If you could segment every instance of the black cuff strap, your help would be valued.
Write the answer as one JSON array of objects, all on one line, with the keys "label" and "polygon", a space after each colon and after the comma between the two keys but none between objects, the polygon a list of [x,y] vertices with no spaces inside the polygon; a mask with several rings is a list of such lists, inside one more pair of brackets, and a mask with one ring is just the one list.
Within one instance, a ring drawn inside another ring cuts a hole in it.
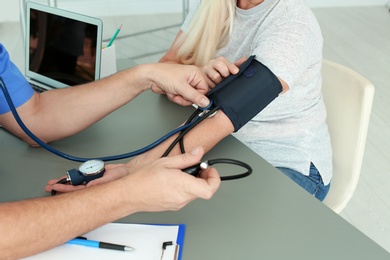
[{"label": "black cuff strap", "polygon": [[219,83],[208,95],[208,96],[226,115],[231,121],[234,126],[234,132],[236,132],[261,111],[279,95],[282,91],[282,86],[279,80],[266,66],[254,59],[255,56],[251,56],[246,62],[241,65],[239,73],[231,75]]}]

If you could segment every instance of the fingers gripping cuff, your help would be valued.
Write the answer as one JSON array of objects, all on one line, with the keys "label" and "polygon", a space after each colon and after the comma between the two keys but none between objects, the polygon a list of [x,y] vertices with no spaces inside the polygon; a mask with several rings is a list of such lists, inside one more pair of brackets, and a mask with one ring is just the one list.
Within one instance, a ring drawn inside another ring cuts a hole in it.
[{"label": "fingers gripping cuff", "polygon": [[207,96],[226,114],[234,126],[234,132],[236,132],[275,99],[282,91],[282,85],[278,79],[266,66],[254,59],[252,55],[247,61],[240,66],[239,74],[231,75],[218,84]]}]

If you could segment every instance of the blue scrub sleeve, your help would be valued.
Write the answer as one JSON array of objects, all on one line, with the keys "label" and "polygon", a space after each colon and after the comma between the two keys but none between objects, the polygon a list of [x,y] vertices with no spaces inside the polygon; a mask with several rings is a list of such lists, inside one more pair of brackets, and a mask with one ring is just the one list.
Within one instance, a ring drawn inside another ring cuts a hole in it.
[{"label": "blue scrub sleeve", "polygon": [[[24,76],[12,61],[11,61],[8,53],[4,46],[0,42],[0,74],[7,89],[14,103],[15,107],[19,107],[29,100],[33,95],[34,91]],[[0,114],[8,113],[10,109],[4,95],[3,91],[0,90]]]}]

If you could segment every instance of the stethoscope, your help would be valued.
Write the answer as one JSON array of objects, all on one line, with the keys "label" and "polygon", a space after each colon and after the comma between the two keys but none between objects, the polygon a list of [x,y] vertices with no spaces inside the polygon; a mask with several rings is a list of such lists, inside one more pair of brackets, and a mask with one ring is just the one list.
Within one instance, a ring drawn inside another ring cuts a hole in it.
[{"label": "stethoscope", "polygon": [[[162,157],[166,157],[176,145],[178,142],[180,146],[181,152],[184,153],[185,151],[183,139],[184,135],[205,119],[214,115],[219,109],[219,107],[214,105],[210,99],[210,104],[206,107],[197,107],[196,110],[183,125],[173,130],[149,145],[145,147],[135,151],[127,153],[111,156],[92,158],[75,157],[62,152],[45,143],[27,128],[21,119],[17,111],[10,95],[1,76],[0,77],[0,86],[5,98],[16,121],[23,131],[33,140],[43,148],[56,155],[65,159],[80,162],[82,162],[78,169],[68,170],[66,178],[60,180],[58,183],[69,183],[73,185],[78,185],[85,184],[97,178],[102,177],[105,171],[105,167],[104,162],[118,160],[133,157],[149,151],[175,134],[180,133],[176,139],[172,143],[165,152]],[[252,168],[247,164],[237,160],[223,158],[221,159],[217,159],[205,161],[193,166],[192,166],[182,170],[194,176],[199,176],[200,171],[205,169],[209,166],[217,164],[232,164],[240,166],[246,169],[246,172],[228,176],[221,176],[221,180],[231,180],[243,178],[249,176],[252,172]]]}]

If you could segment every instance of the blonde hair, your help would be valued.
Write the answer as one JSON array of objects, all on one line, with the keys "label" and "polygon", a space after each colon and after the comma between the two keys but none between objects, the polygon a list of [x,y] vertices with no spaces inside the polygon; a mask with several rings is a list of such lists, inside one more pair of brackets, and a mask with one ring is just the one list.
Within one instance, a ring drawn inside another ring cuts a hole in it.
[{"label": "blonde hair", "polygon": [[198,11],[194,16],[186,34],[184,32],[178,40],[177,45],[178,50],[177,57],[182,64],[193,64],[198,66],[202,66],[215,57],[216,50],[217,50],[226,45],[230,37],[232,29],[234,15],[235,13],[236,0],[202,0]]}]

